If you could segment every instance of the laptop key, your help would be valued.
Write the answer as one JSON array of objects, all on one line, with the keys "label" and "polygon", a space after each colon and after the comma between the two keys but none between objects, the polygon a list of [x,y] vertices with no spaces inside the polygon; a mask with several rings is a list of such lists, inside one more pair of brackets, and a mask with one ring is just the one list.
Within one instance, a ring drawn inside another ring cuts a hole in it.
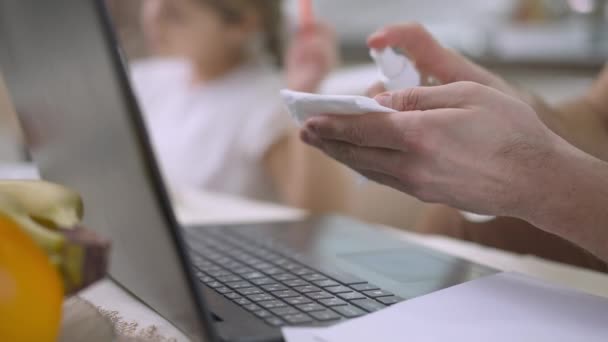
[{"label": "laptop key", "polygon": [[273,317],[273,316],[269,311],[262,309],[260,310],[256,310],[252,312],[252,313],[258,317],[263,319]]},{"label": "laptop key", "polygon": [[339,285],[341,286],[336,286],[324,288],[324,290],[329,292],[333,294],[344,293],[353,291],[351,289],[345,286],[343,286]]},{"label": "laptop key", "polygon": [[304,312],[308,312],[321,311],[326,310],[325,307],[315,303],[308,303],[310,304],[305,304],[296,306],[298,309]]},{"label": "laptop key", "polygon": [[250,304],[252,304],[251,301],[245,298],[238,298],[240,299],[235,299],[234,302],[239,305],[242,306]]},{"label": "laptop key", "polygon": [[363,299],[359,300],[355,300],[351,301],[351,303],[359,307],[364,309],[369,312],[373,312],[377,311],[386,307],[385,305],[371,299]]},{"label": "laptop key", "polygon": [[293,273],[299,276],[314,274],[314,271],[310,269],[301,267],[303,268],[297,268],[292,270]]},{"label": "laptop key", "polygon": [[258,278],[262,278],[266,276],[265,275],[259,272],[251,272],[249,273],[241,274],[242,278],[249,280]]},{"label": "laptop key", "polygon": [[292,307],[290,307],[284,306],[286,307],[282,307],[271,309],[270,311],[274,314],[280,317],[286,316],[289,315],[293,315],[300,314],[300,311]]},{"label": "laptop key", "polygon": [[306,293],[306,297],[307,296],[312,299],[317,300],[323,299],[334,298],[334,296],[327,292],[323,291],[319,291],[319,292]]},{"label": "laptop key", "polygon": [[241,258],[239,258],[241,261],[248,265],[252,267],[256,267],[253,265],[258,265],[263,263],[263,261],[259,259],[251,257],[249,254],[248,256]]},{"label": "laptop key", "polygon": [[278,318],[274,317],[270,317],[265,320],[269,325],[277,327],[284,326],[285,324],[286,323],[282,320]]},{"label": "laptop key", "polygon": [[303,293],[318,292],[322,290],[318,287],[310,285],[306,285],[308,286],[295,287],[294,290],[299,291],[297,292]]},{"label": "laptop key", "polygon": [[214,289],[221,294],[226,294],[232,292],[232,290],[230,288],[226,287],[219,287]]},{"label": "laptop key", "polygon": [[349,292],[345,293],[341,293],[337,296],[345,300],[349,301],[357,299],[365,299],[366,297],[360,293],[356,292]]},{"label": "laptop key", "polygon": [[389,297],[383,297],[377,298],[378,301],[386,305],[392,305],[403,301],[406,299],[396,296],[391,296]]},{"label": "laptop key", "polygon": [[260,302],[257,304],[267,309],[271,309],[275,308],[282,307],[286,306],[286,304],[278,300],[271,300],[267,301]]},{"label": "laptop key", "polygon": [[276,283],[274,284],[270,284],[261,286],[261,288],[268,292],[272,292],[288,290],[289,289],[285,286],[280,284],[276,284]]},{"label": "laptop key", "polygon": [[233,300],[237,299],[242,298],[242,296],[234,292],[229,292],[231,293],[226,293],[225,296],[226,297]]},{"label": "laptop key", "polygon": [[205,263],[195,264],[196,267],[202,271],[207,272],[218,271],[223,269],[220,266],[216,265],[211,262],[203,262]]},{"label": "laptop key", "polygon": [[322,311],[318,311],[309,313],[313,318],[319,321],[328,321],[337,320],[341,318],[341,316],[334,312],[326,309]]},{"label": "laptop key", "polygon": [[213,277],[217,279],[218,277],[231,275],[233,274],[229,272],[224,270],[218,270],[216,271],[212,271],[206,272],[208,275]]},{"label": "laptop key", "polygon": [[243,308],[249,311],[256,311],[261,310],[263,309],[259,306],[255,304],[247,304],[242,306]]},{"label": "laptop key", "polygon": [[327,277],[321,274],[317,273],[311,273],[313,274],[304,275],[303,274],[302,279],[312,282],[324,280],[329,280]]},{"label": "laptop key", "polygon": [[298,278],[294,275],[289,273],[279,273],[281,274],[274,275],[273,278],[277,280],[282,282]]},{"label": "laptop key", "polygon": [[344,300],[337,298],[329,298],[327,299],[322,299],[318,301],[320,303],[328,307],[341,306],[349,304],[344,301]]},{"label": "laptop key", "polygon": [[340,285],[338,282],[328,279],[324,280],[313,281],[313,285],[314,283],[315,285],[323,288],[326,287],[338,286]]},{"label": "laptop key", "polygon": [[274,279],[266,277],[262,277],[262,278],[251,279],[251,283],[252,283],[259,286],[263,285],[274,284],[277,282]]},{"label": "laptop key", "polygon": [[282,317],[290,324],[295,324],[293,325],[309,323],[313,322],[313,319],[309,316],[305,314],[295,314],[297,315],[293,315]]},{"label": "laptop key", "polygon": [[299,296],[295,297],[288,298],[282,299],[289,304],[294,305],[298,305],[312,303],[312,302],[313,301],[308,298],[302,296]]},{"label": "laptop key", "polygon": [[231,282],[224,284],[227,286],[233,289],[238,289],[250,287],[254,286],[252,284],[252,283],[245,281],[238,281],[236,282]]},{"label": "laptop key", "polygon": [[286,263],[281,265],[283,269],[289,270],[291,271],[302,267],[298,264],[291,262],[286,262]]},{"label": "laptop key", "polygon": [[248,299],[254,302],[259,302],[271,300],[272,300],[276,298],[268,294],[263,293],[261,294],[255,294],[247,296]]},{"label": "laptop key", "polygon": [[271,267],[267,268],[259,268],[262,272],[268,275],[276,275],[284,272],[283,270],[275,267]]},{"label": "laptop key", "polygon": [[[267,270],[271,270],[271,272],[273,272],[272,269],[276,267],[275,266],[269,263],[265,262],[258,262],[260,263],[256,263],[250,264],[250,266],[256,268],[256,269],[268,274],[270,274],[265,271]],[[284,271],[280,269],[279,268],[277,273],[276,271],[274,274],[282,273]]]},{"label": "laptop key", "polygon": [[237,290],[238,293],[244,296],[248,296],[251,295],[264,293],[261,289],[254,287],[251,287],[247,288],[242,288]]},{"label": "laptop key", "polygon": [[234,282],[242,280],[241,278],[235,275],[228,275],[226,276],[222,276],[216,277],[216,280],[223,283]]},{"label": "laptop key", "polygon": [[209,283],[215,281],[215,279],[209,276],[205,276],[207,275],[199,277],[199,280],[204,283]]},{"label": "laptop key", "polygon": [[247,267],[238,267],[238,268],[231,269],[234,273],[239,275],[256,272],[253,268]]},{"label": "laptop key", "polygon": [[358,291],[364,291],[375,290],[379,289],[377,286],[367,283],[363,284],[359,284],[351,285],[350,287],[355,290]]},{"label": "laptop key", "polygon": [[286,285],[292,287],[305,286],[310,285],[310,283],[301,279],[291,279],[293,280],[289,280],[282,282]]},{"label": "laptop key", "polygon": [[206,284],[206,285],[212,288],[217,288],[225,286],[221,283],[216,281],[213,281]]},{"label": "laptop key", "polygon": [[364,291],[363,293],[368,296],[374,298],[380,297],[384,297],[393,296],[394,294],[390,292],[382,290],[370,290],[368,291]]},{"label": "laptop key", "polygon": [[300,295],[296,292],[292,290],[287,290],[283,291],[273,292],[273,295],[279,298],[283,298],[296,297]]},{"label": "laptop key", "polygon": [[362,316],[366,314],[366,312],[354,306],[350,305],[346,306],[341,306],[333,307],[332,309],[341,315],[347,318],[354,318]]}]

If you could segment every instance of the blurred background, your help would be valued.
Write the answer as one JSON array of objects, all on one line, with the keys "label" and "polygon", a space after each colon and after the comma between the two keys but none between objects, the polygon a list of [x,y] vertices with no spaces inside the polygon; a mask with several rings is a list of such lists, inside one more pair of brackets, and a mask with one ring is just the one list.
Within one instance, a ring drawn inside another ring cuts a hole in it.
[{"label": "blurred background", "polygon": [[[421,22],[446,46],[457,50],[499,73],[509,80],[535,91],[550,101],[557,101],[570,94],[576,94],[586,87],[608,56],[608,7],[605,0],[462,0],[457,2],[445,0],[385,0],[380,4],[373,0],[333,0],[315,2],[316,15],[331,24],[337,30],[344,65],[351,66],[371,62],[365,40],[370,33],[387,24],[409,21]],[[113,1],[114,12],[127,54],[131,58],[143,57],[146,52],[140,33],[137,15],[141,0]],[[286,0],[284,7],[288,22],[293,24],[297,17],[297,0]]]},{"label": "blurred background", "polygon": [[[457,50],[503,76],[508,80],[541,96],[553,103],[565,101],[584,92],[608,58],[608,7],[605,0],[462,0],[458,1],[438,0],[338,0],[324,1],[315,1],[315,14],[336,29],[342,63],[327,79],[321,88],[324,93],[362,94],[377,78],[376,70],[372,64],[365,42],[368,35],[386,24],[413,21],[421,22],[446,46]],[[367,220],[408,228],[414,223],[423,205],[405,195],[371,184],[354,186],[356,194],[347,209],[348,213]],[[140,7],[143,0],[109,0],[108,4],[127,60],[131,62],[148,56],[140,24]],[[0,159],[5,165],[26,160],[21,134],[8,96],[0,81]],[[296,0],[285,0],[284,7],[287,23],[285,30],[286,37],[293,33],[298,14]]]}]

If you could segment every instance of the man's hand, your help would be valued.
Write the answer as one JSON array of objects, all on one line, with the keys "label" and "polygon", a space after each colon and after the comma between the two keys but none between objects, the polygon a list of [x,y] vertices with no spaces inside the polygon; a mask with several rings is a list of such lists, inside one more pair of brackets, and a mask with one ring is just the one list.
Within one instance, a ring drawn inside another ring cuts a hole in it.
[{"label": "man's hand", "polygon": [[[571,101],[554,108],[546,104],[542,99],[527,91],[514,87],[498,76],[453,51],[442,47],[420,24],[403,24],[389,26],[372,35],[367,42],[370,47],[380,49],[390,46],[399,48],[412,59],[423,76],[423,85],[426,80],[432,79],[442,84],[447,84],[460,81],[470,81],[482,84],[518,98],[533,107],[539,117],[551,130],[582,150],[599,158],[608,161],[608,150],[605,146],[608,141],[608,72],[608,66],[587,95],[576,99],[566,99]],[[381,86],[376,85],[368,93],[371,97],[385,91]]]},{"label": "man's hand", "polygon": [[375,49],[381,49],[392,47],[400,49],[414,62],[417,69],[422,75],[423,82],[431,78],[442,84],[446,84],[463,81],[475,82],[498,90],[507,94],[516,96],[525,100],[525,96],[501,78],[454,51],[441,46],[424,27],[416,23],[403,24],[388,26],[372,35],[368,40],[368,47]]},{"label": "man's hand", "polygon": [[492,215],[527,217],[534,202],[540,200],[534,189],[541,187],[554,166],[558,146],[566,143],[542,124],[531,108],[523,102],[491,88],[472,82],[457,82],[442,86],[413,88],[399,92],[382,94],[377,97],[377,102],[400,112],[388,114],[374,113],[350,117],[325,115],[313,118],[307,121],[302,132],[302,139],[371,179],[415,196],[424,201],[444,203],[463,210]]},{"label": "man's hand", "polygon": [[335,35],[332,29],[323,24],[313,24],[310,26],[301,28],[295,37],[288,50],[285,62],[287,82],[288,88],[293,90],[307,92],[316,92],[324,79],[336,65],[338,60],[337,44]]}]

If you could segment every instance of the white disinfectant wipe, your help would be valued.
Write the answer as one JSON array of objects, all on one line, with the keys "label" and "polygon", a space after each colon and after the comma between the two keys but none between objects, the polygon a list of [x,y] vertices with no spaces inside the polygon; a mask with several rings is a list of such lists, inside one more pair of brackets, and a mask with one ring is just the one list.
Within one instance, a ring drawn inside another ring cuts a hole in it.
[{"label": "white disinfectant wipe", "polygon": [[419,86],[420,84],[420,75],[411,62],[405,56],[398,54],[391,48],[386,48],[382,50],[378,50],[374,49],[370,50],[370,55],[375,62],[379,70],[381,79],[387,91],[394,91]]},{"label": "white disinfectant wipe", "polygon": [[359,115],[369,113],[388,113],[395,112],[395,110],[383,106],[373,99],[368,97],[358,96],[322,95],[298,92],[287,90],[282,90],[281,95],[286,106],[289,112],[296,121],[301,125],[307,120],[314,116],[323,114],[346,115]]}]

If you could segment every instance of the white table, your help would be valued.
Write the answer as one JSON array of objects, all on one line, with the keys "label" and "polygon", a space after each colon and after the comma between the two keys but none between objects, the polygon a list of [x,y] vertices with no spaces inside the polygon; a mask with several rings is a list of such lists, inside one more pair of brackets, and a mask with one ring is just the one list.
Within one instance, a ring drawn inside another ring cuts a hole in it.
[{"label": "white table", "polygon": [[[380,227],[396,238],[416,242],[428,247],[501,270],[518,272],[608,298],[608,275],[543,260],[534,257],[517,255],[443,237],[427,236],[396,230],[388,227]],[[297,220],[305,217],[306,213],[298,210],[233,198],[222,195],[189,193],[178,196],[176,211],[181,222],[187,224],[221,224]],[[111,281],[106,280],[83,292],[80,296],[100,308],[117,323],[117,330],[125,329],[132,336],[149,335],[151,330],[160,338],[154,341],[189,341],[186,337],[168,322],[136,300]]]}]

